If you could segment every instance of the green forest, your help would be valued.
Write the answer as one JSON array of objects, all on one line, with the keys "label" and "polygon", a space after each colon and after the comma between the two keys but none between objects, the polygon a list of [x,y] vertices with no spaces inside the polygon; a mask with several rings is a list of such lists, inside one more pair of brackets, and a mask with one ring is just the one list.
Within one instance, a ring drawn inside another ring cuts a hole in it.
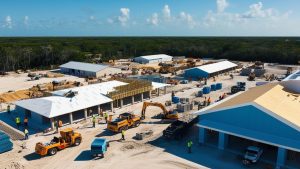
[{"label": "green forest", "polygon": [[70,60],[91,62],[96,54],[101,54],[102,61],[107,61],[112,59],[127,58],[131,58],[143,55],[164,53],[173,56],[183,56],[197,58],[217,58],[245,61],[258,61],[287,64],[298,64],[300,59],[300,38],[294,37],[30,37],[13,37],[15,38],[2,37],[0,40],[0,69],[3,71],[8,71],[20,69],[32,69],[37,68],[41,69],[46,68],[53,68]]}]

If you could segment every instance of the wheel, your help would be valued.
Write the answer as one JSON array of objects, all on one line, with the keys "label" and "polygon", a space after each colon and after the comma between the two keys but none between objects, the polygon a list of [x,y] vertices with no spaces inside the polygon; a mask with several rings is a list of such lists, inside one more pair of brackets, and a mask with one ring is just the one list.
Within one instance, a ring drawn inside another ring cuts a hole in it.
[{"label": "wheel", "polygon": [[81,139],[80,138],[76,138],[75,141],[74,146],[76,146],[80,145],[81,141]]},{"label": "wheel", "polygon": [[140,121],[136,121],[134,125],[134,127],[138,127],[140,125]]},{"label": "wheel", "polygon": [[107,147],[111,146],[110,145],[108,141],[107,143]]},{"label": "wheel", "polygon": [[101,157],[104,158],[104,153],[103,154],[102,152]]},{"label": "wheel", "polygon": [[57,148],[52,148],[48,150],[48,155],[52,156],[56,154],[57,152]]}]

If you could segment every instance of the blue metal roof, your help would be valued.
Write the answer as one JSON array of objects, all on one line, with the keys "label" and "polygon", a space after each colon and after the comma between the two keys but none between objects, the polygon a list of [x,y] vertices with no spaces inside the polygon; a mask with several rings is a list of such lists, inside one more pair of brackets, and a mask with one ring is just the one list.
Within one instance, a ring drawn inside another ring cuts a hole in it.
[{"label": "blue metal roof", "polygon": [[60,68],[64,68],[78,70],[93,72],[97,72],[102,70],[110,66],[102,64],[96,64],[80,62],[71,61],[69,62],[59,66]]},{"label": "blue metal roof", "polygon": [[250,105],[245,106],[221,110],[217,110],[214,112],[199,115],[199,126],[206,128],[223,132],[232,135],[272,145],[277,146],[296,151],[300,152],[300,132],[288,125],[284,122],[259,109],[254,106]]}]

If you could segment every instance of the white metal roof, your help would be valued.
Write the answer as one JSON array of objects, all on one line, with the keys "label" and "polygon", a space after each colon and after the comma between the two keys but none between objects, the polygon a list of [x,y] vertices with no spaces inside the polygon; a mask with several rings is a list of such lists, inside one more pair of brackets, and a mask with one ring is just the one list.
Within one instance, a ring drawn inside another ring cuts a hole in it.
[{"label": "white metal roof", "polygon": [[152,82],[152,88],[153,90],[159,88],[165,87],[166,86],[170,86],[170,84],[160,83],[156,82]]},{"label": "white metal roof", "polygon": [[143,58],[149,60],[154,60],[166,58],[171,58],[171,59],[174,57],[164,54],[155,54],[157,55],[152,55],[140,56],[140,58]]},{"label": "white metal roof", "polygon": [[73,69],[78,70],[93,72],[97,72],[102,70],[108,67],[108,65],[98,64],[87,63],[81,62],[70,61],[70,62],[64,64],[59,66],[61,68]]},{"label": "white metal roof", "polygon": [[[208,73],[213,73],[228,69],[238,66],[236,64],[229,61],[222,61],[220,62],[214,63],[200,66],[196,67],[195,68],[199,69]],[[192,67],[191,69],[193,69]]]},{"label": "white metal roof", "polygon": [[[115,87],[128,84],[123,82],[117,81],[111,81],[107,82],[84,86],[68,89],[57,91],[54,92],[54,96],[40,98],[24,100],[19,101],[15,102],[16,105],[24,108],[49,118],[54,117],[72,112],[95,106],[102,104],[107,103],[113,100],[105,96],[108,92],[113,91]],[[71,98],[65,97],[63,95],[70,90],[79,92],[78,94]]]},{"label": "white metal roof", "polygon": [[283,80],[283,81],[294,80],[300,80],[300,70],[299,70],[295,72],[290,75]]}]

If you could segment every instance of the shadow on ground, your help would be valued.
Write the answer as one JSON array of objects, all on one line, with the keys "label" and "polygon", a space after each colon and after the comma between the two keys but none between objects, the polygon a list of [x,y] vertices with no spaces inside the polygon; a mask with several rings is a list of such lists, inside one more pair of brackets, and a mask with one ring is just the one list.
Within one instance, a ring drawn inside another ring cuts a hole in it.
[{"label": "shadow on ground", "polygon": [[76,157],[74,161],[87,161],[92,160],[95,158],[93,157],[92,156],[89,150],[85,150],[83,151]]},{"label": "shadow on ground", "polygon": [[41,156],[35,153],[30,153],[32,154],[25,155],[24,158],[28,161],[32,161],[37,160],[43,158]]},{"label": "shadow on ground", "polygon": [[108,136],[112,136],[116,134],[116,133],[113,132],[107,129],[104,130],[104,131],[96,135],[95,137],[99,137]]}]

